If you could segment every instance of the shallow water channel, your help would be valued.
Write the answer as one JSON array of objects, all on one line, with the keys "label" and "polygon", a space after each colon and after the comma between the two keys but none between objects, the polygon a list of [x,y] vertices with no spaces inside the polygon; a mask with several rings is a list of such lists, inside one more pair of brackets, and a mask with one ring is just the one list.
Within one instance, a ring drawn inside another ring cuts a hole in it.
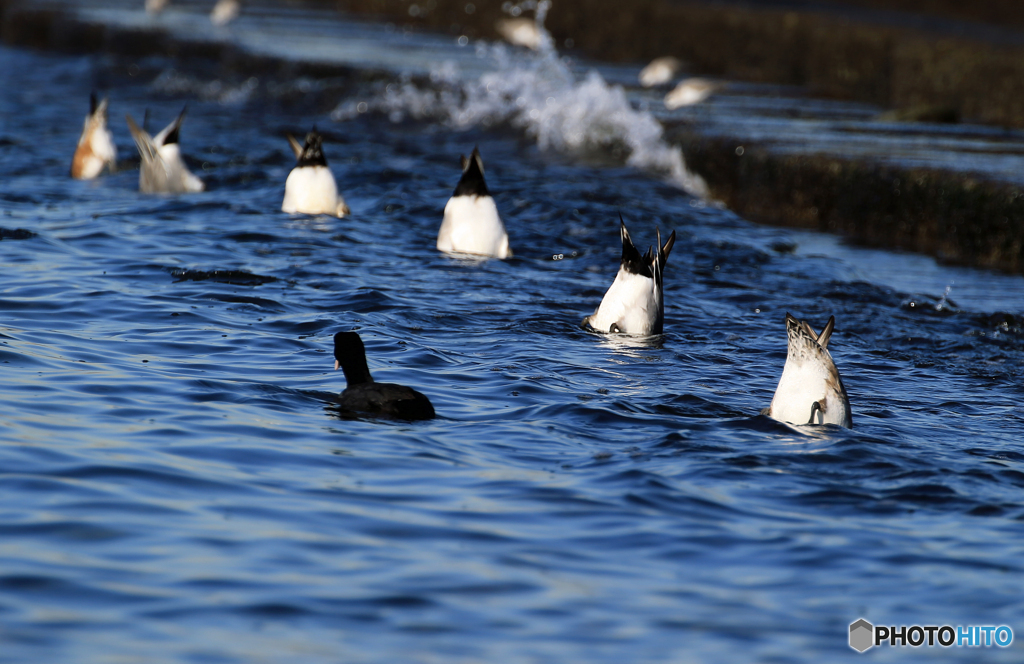
[{"label": "shallow water channel", "polygon": [[[0,661],[150,662],[391,661],[524,662],[853,661],[847,626],[861,616],[877,624],[1006,625],[1023,630],[1024,421],[1021,417],[1024,279],[938,265],[932,259],[848,246],[828,236],[756,226],[658,176],[620,163],[618,152],[547,142],[505,117],[479,124],[416,118],[379,82],[354,87],[313,80],[225,80],[166,60],[41,54],[4,48],[0,54],[6,92],[0,96],[0,403]],[[122,117],[127,112],[159,129],[189,103],[180,145],[208,191],[179,197],[141,195],[132,165],[94,182],[72,182],[66,172],[93,88],[111,96],[111,122],[123,161],[136,156]],[[790,427],[762,417],[785,361],[785,312],[821,325],[834,313],[838,324],[829,346],[851,397],[855,428]],[[578,327],[616,275],[620,212],[641,247],[653,242],[656,227],[679,235],[666,271],[666,334],[642,340],[589,334]],[[459,157],[478,145],[516,257],[474,262],[442,256],[433,247],[443,207],[459,176]],[[362,333],[376,379],[415,386],[430,397],[440,417],[424,423],[340,419],[329,403],[345,382],[333,369],[331,336],[348,328]],[[294,161],[283,132],[301,133],[315,123],[326,133],[325,153],[353,213],[347,219],[279,213],[285,178]],[[1021,661],[1020,641],[983,652],[985,661]],[[977,648],[942,651],[943,661],[979,661]],[[871,653],[886,662],[908,655],[895,647]]]}]

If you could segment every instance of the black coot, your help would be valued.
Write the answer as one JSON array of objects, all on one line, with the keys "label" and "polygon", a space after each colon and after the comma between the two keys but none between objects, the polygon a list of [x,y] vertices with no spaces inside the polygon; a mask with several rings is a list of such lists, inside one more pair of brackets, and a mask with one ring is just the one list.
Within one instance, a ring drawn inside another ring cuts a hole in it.
[{"label": "black coot", "polygon": [[412,388],[395,384],[375,382],[371,376],[366,360],[364,344],[356,332],[338,332],[334,339],[335,344],[334,353],[336,360],[335,369],[342,368],[346,377],[347,387],[337,398],[342,410],[408,420],[433,419],[436,413],[427,397]]}]

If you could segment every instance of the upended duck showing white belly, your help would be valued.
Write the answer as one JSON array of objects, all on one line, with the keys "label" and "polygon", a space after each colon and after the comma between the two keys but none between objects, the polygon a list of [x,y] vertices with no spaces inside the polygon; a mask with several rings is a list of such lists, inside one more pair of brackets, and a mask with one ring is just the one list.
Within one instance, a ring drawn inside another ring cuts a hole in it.
[{"label": "upended duck showing white belly", "polygon": [[437,239],[437,249],[446,253],[460,253],[494,257],[504,259],[512,256],[508,236],[493,199],[490,195],[483,176],[484,168],[478,149],[474,148],[470,158],[461,157],[463,173],[454,193],[445,206],[444,215]]},{"label": "upended duck showing white belly", "polygon": [[787,313],[786,318],[788,341],[788,355],[777,389],[770,406],[761,412],[777,420],[797,425],[810,424],[833,424],[852,429],[852,413],[848,397],[837,368],[826,347],[835,325],[835,316],[831,317],[821,334],[816,334],[806,321],[799,320]]},{"label": "upended duck showing white belly", "polygon": [[620,216],[620,232],[622,243],[622,256],[617,276],[594,313],[583,320],[582,326],[600,332],[622,333],[636,335],[662,334],[663,329],[664,311],[663,270],[675,241],[675,231],[662,246],[660,229],[657,234],[657,248],[649,248],[646,254],[641,255],[634,245]]},{"label": "upended duck showing white belly", "polygon": [[322,148],[323,139],[315,127],[306,136],[304,145],[300,145],[290,133],[286,135],[298,163],[287,176],[282,211],[291,214],[325,214],[340,217],[350,214],[350,209],[338,191],[336,181],[328,166]]},{"label": "upended duck showing white belly", "polygon": [[339,210],[337,187],[333,173],[325,166],[294,167],[286,180],[285,194],[281,210],[287,213],[326,214],[342,217],[349,210],[343,201]]},{"label": "upended duck showing white belly", "polygon": [[493,198],[489,196],[464,195],[451,197],[445,207],[443,221],[438,235],[437,248],[445,253],[462,253],[482,255],[505,259],[512,255],[507,234],[499,215]]},{"label": "upended duck showing white belly", "polygon": [[107,126],[107,117],[108,101],[106,97],[98,103],[93,93],[90,97],[90,112],[85,121],[81,135],[72,160],[71,176],[76,179],[94,179],[107,167],[111,173],[115,170],[117,153],[110,130]]}]

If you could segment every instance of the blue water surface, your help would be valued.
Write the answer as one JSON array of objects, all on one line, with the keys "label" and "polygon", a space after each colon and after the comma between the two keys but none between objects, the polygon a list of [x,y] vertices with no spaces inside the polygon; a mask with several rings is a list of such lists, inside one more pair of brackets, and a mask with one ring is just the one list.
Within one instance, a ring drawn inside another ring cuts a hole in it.
[{"label": "blue water surface", "polygon": [[[208,95],[166,85],[184,65],[168,60],[43,54],[0,48],[0,234],[0,662],[795,662],[860,661],[847,644],[848,624],[862,616],[876,624],[1007,624],[1024,637],[1024,421],[1022,417],[1022,279],[937,265],[925,258],[846,247],[803,233],[756,226],[644,173],[541,150],[511,127],[455,129],[368,113],[334,124],[328,114],[341,99],[370,93],[327,81],[300,87],[271,77],[220,81],[215,71],[189,74],[240,94]],[[839,322],[829,346],[851,397],[855,428],[789,427],[757,414],[770,400],[785,359],[785,312],[822,326],[833,313]],[[666,334],[653,339],[608,338],[579,329],[616,274],[620,211],[640,246],[653,242],[656,227],[679,234],[666,271]],[[516,257],[477,262],[443,256],[433,248],[444,205],[460,175],[458,157],[478,145]],[[424,423],[341,419],[329,403],[345,382],[333,369],[331,336],[349,328],[362,333],[376,379],[415,386],[430,397],[440,417]],[[161,128],[189,103],[180,145],[209,190],[177,197],[140,195],[124,113]],[[325,133],[327,157],[353,213],[346,219],[281,214],[284,179],[294,161],[283,132],[302,133],[316,122]],[[108,95],[123,170],[90,183],[66,177],[92,89]],[[1022,661],[1022,638],[1006,649],[874,649],[875,661]]]}]

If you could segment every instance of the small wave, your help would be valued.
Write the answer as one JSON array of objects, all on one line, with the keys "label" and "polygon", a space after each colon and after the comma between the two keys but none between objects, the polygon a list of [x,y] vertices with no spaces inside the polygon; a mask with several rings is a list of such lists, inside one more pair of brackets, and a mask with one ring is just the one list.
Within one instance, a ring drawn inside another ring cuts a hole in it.
[{"label": "small wave", "polygon": [[538,10],[538,24],[542,32],[541,46],[537,53],[524,53],[501,44],[479,43],[476,47],[476,58],[487,61],[486,72],[475,78],[462,73],[454,62],[446,61],[433,69],[428,82],[405,77],[399,82],[390,84],[372,100],[346,101],[333,110],[332,119],[343,122],[366,112],[384,113],[395,123],[408,118],[441,122],[456,129],[507,124],[522,130],[542,148],[569,153],[579,153],[596,150],[626,155],[626,165],[662,175],[691,195],[706,198],[709,190],[702,178],[688,170],[680,148],[665,142],[663,126],[648,112],[634,109],[621,86],[608,84],[597,71],[591,71],[578,81],[566,60],[559,56],[548,33],[542,27],[543,13]]}]

